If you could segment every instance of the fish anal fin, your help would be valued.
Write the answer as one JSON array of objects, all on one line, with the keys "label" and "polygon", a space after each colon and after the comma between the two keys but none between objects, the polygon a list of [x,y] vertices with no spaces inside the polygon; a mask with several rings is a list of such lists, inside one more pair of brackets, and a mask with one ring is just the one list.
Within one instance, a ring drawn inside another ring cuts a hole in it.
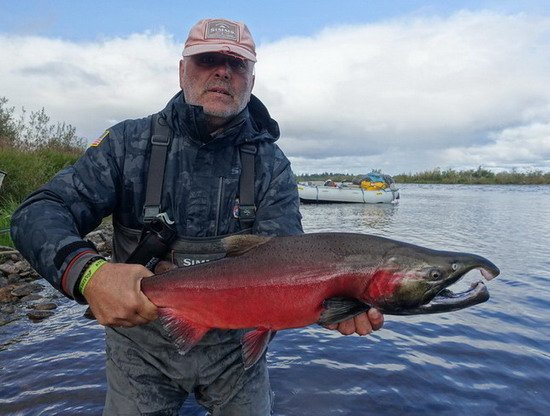
[{"label": "fish anal fin", "polygon": [[158,308],[159,316],[162,324],[169,334],[171,338],[176,345],[179,353],[183,355],[186,353],[198,343],[210,328],[198,325],[190,321],[176,310],[171,308]]},{"label": "fish anal fin", "polygon": [[227,257],[234,256],[238,256],[243,254],[269,241],[272,237],[256,235],[248,235],[244,234],[242,235],[233,235],[226,237],[222,239],[222,243],[225,249]]},{"label": "fish anal fin", "polygon": [[336,324],[354,317],[369,310],[371,306],[355,298],[341,297],[327,298],[323,303],[323,310],[321,313],[318,323],[324,325]]},{"label": "fish anal fin", "polygon": [[266,349],[268,344],[273,337],[276,331],[273,331],[267,328],[258,328],[243,335],[242,342],[242,356],[245,369],[252,367],[262,356]]}]

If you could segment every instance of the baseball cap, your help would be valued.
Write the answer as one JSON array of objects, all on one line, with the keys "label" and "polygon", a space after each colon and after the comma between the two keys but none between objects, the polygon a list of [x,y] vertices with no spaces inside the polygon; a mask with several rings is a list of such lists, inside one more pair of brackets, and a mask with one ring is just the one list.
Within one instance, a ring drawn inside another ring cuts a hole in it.
[{"label": "baseball cap", "polygon": [[217,52],[235,54],[251,61],[256,62],[255,44],[249,30],[245,24],[224,19],[203,19],[194,25],[190,31],[183,50],[183,57],[210,52]]}]

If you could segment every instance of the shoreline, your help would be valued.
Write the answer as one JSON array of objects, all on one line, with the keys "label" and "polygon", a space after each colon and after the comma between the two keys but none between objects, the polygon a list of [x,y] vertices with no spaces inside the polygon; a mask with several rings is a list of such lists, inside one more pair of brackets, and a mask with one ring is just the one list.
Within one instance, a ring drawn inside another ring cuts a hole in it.
[{"label": "shoreline", "polygon": [[[40,322],[55,314],[58,304],[58,300],[64,296],[55,290],[46,290],[51,285],[33,269],[27,261],[15,249],[0,252],[0,327],[25,317],[33,322]],[[108,258],[111,256],[112,248],[111,244],[112,234],[112,224],[104,223],[85,237],[95,244],[100,254]]]}]

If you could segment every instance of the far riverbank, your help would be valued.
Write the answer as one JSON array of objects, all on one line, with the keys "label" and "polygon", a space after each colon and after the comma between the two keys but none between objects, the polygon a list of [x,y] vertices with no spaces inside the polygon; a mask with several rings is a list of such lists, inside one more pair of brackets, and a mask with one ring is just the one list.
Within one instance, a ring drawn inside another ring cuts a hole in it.
[{"label": "far riverbank", "polygon": [[[452,169],[442,170],[438,168],[422,172],[414,173],[393,175],[393,179],[398,183],[433,184],[446,184],[505,185],[550,185],[550,172],[544,172],[539,170],[526,172],[519,172],[515,170],[496,173],[490,170],[480,167],[476,169],[462,170],[456,170]],[[296,176],[296,180],[300,182],[313,181],[323,181],[330,179],[338,182],[351,181],[360,175],[324,172],[320,174],[305,174]]]}]

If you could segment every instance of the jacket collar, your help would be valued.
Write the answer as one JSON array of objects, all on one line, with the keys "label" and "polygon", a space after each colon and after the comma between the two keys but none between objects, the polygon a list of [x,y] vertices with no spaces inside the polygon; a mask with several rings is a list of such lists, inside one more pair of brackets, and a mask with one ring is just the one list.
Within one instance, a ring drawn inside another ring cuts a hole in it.
[{"label": "jacket collar", "polygon": [[247,107],[240,113],[222,130],[213,134],[209,134],[206,127],[206,119],[202,107],[189,104],[185,102],[182,91],[179,91],[169,102],[163,111],[169,125],[177,135],[188,136],[200,143],[220,142],[237,145],[247,142],[253,142],[261,140],[274,142],[278,139],[280,134],[277,122],[271,118],[267,109],[258,98],[252,95]]}]

